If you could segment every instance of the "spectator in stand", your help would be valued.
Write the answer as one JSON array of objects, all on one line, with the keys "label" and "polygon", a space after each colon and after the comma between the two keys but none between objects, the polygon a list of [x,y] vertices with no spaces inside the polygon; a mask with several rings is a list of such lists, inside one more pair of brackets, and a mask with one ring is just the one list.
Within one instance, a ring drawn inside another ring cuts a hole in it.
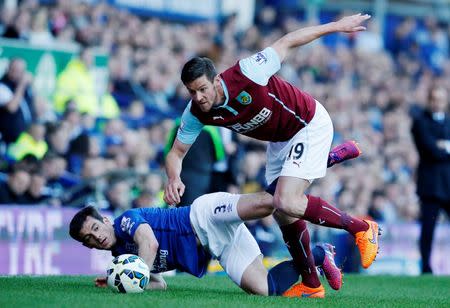
[{"label": "spectator in stand", "polygon": [[80,113],[75,109],[71,109],[67,108],[62,117],[61,122],[65,122],[65,126],[67,124],[67,129],[70,141],[76,138],[85,131],[82,125],[81,121],[82,117]]},{"label": "spectator in stand", "polygon": [[44,123],[54,122],[58,120],[56,114],[53,109],[53,104],[47,99],[43,96],[38,94],[34,96],[34,99],[35,121],[39,122]]},{"label": "spectator in stand", "polygon": [[24,204],[28,203],[26,193],[30,186],[31,176],[28,168],[23,164],[18,163],[14,165],[11,172],[8,175],[7,182],[0,182],[0,204]]},{"label": "spectator in stand", "polygon": [[117,102],[115,98],[111,93],[113,89],[113,85],[111,81],[108,81],[108,83],[107,88],[105,92],[100,98],[99,110],[97,116],[100,118],[108,119],[117,118],[120,116],[120,109]]},{"label": "spectator in stand", "polygon": [[266,184],[264,176],[265,151],[248,151],[242,160],[242,166],[240,167],[241,173],[241,177],[239,181],[241,184],[240,190],[244,193],[253,193],[257,192],[262,191]]},{"label": "spectator in stand", "polygon": [[393,42],[391,49],[394,55],[398,56],[401,52],[409,52],[412,48],[414,44],[414,34],[416,31],[416,20],[412,17],[408,17],[403,20],[394,30],[395,34]]},{"label": "spectator in stand", "polygon": [[140,208],[153,207],[153,202],[152,204],[153,196],[151,192],[147,190],[144,190],[140,192],[137,198],[135,198],[132,202],[132,208]]},{"label": "spectator in stand", "polygon": [[367,26],[367,31],[355,35],[355,49],[360,52],[374,53],[379,52],[384,49],[383,38],[380,29],[379,22],[375,19],[368,21]]},{"label": "spectator in stand", "polygon": [[28,40],[29,36],[30,27],[31,19],[30,10],[19,10],[16,17],[12,20],[10,24],[6,25],[6,27],[3,33],[3,37],[7,38],[24,40]]},{"label": "spectator in stand", "polygon": [[106,123],[103,132],[104,138],[106,142],[108,139],[112,139],[123,140],[123,136],[127,130],[128,130],[126,125],[125,122],[120,119],[109,119]]},{"label": "spectator in stand", "polygon": [[70,142],[68,153],[66,156],[68,161],[68,170],[76,174],[80,173],[83,167],[83,162],[86,158],[91,157],[95,158],[100,156],[100,152],[101,150],[99,145],[98,138],[94,135],[83,133],[76,138]]},{"label": "spectator in stand", "polygon": [[113,56],[110,60],[109,65],[110,72],[112,81],[112,94],[122,108],[127,108],[131,103],[137,99],[137,96],[135,92],[135,86],[132,79],[130,64],[130,60],[118,58]]},{"label": "spectator in stand", "polygon": [[143,103],[139,100],[133,100],[129,105],[125,112],[122,113],[122,118],[127,125],[130,129],[138,129],[142,127],[145,127],[150,122],[145,113],[145,107]]},{"label": "spectator in stand", "polygon": [[139,195],[133,202],[133,207],[139,208],[142,207],[167,207],[163,199],[163,174],[159,172],[153,172],[148,174],[143,181],[143,185],[140,188],[141,191]]},{"label": "spectator in stand", "polygon": [[394,223],[399,220],[394,204],[390,202],[386,195],[380,190],[377,190],[373,192],[371,200],[372,200],[372,204],[371,204],[368,212],[369,216],[374,218],[375,220],[386,223]]},{"label": "spectator in stand", "polygon": [[59,7],[50,7],[49,25],[51,32],[54,36],[58,36],[64,28],[68,26],[68,19],[66,15],[64,13],[63,9]]},{"label": "spectator in stand", "polygon": [[47,124],[46,135],[46,139],[49,149],[59,155],[64,156],[67,154],[69,148],[70,138],[70,129],[69,124],[65,121],[58,122],[52,122]]},{"label": "spectator in stand", "polygon": [[33,123],[27,131],[21,133],[15,143],[10,144],[8,151],[8,156],[17,162],[27,155],[32,155],[41,160],[49,148],[45,140],[45,126],[40,123]]},{"label": "spectator in stand", "polygon": [[96,116],[99,112],[99,103],[95,87],[95,80],[93,75],[90,70],[93,62],[93,56],[91,48],[83,48],[80,52],[79,57],[72,59],[58,77],[57,84],[54,96],[55,110],[59,113],[63,113],[66,108],[67,103],[71,100],[75,102],[76,108],[80,113],[87,113]]},{"label": "spectator in stand", "polygon": [[[83,160],[81,172],[81,179],[80,183],[69,190],[64,192],[63,200],[63,204],[71,206],[80,207],[89,202],[105,200],[103,193],[107,185],[106,179],[103,176],[105,175],[106,167],[105,160],[100,157],[88,157]],[[108,206],[106,202],[102,203],[102,208]]]},{"label": "spectator in stand", "polygon": [[48,9],[42,6],[33,17],[33,19],[31,23],[31,27],[29,35],[29,41],[31,44],[35,44],[43,46],[46,45],[50,45],[54,42],[54,38],[49,30],[48,19]]},{"label": "spectator in stand", "polygon": [[174,125],[173,120],[169,119],[165,119],[165,120],[158,122],[155,124],[148,126],[147,130],[148,132],[148,136],[149,144],[153,144],[152,145],[156,153],[155,160],[151,161],[151,166],[152,170],[159,170],[162,168],[164,159],[164,152],[166,143],[170,132]]},{"label": "spectator in stand", "polygon": [[9,28],[10,28],[13,23],[15,17],[16,11],[16,9],[4,5],[1,7],[0,14],[0,36],[3,37],[7,37],[4,35]]},{"label": "spectator in stand", "polygon": [[126,210],[131,208],[130,203],[131,205],[131,187],[128,180],[127,180],[118,176],[114,177],[109,181],[108,188],[105,193],[106,201],[108,205],[106,208],[108,210],[114,212],[115,216],[122,214]]},{"label": "spectator in stand", "polygon": [[415,117],[412,128],[412,132],[417,149],[420,158],[417,173],[417,193],[421,202],[421,216],[420,220],[421,226],[420,245],[420,249],[422,260],[422,273],[432,273],[432,268],[430,262],[433,240],[435,226],[441,210],[445,210],[449,218],[450,216],[450,119],[448,114],[449,98],[447,89],[439,85],[434,85],[429,91],[429,98],[427,108]]},{"label": "spectator in stand", "polygon": [[172,108],[169,104],[169,98],[173,91],[168,86],[164,84],[164,76],[157,72],[152,72],[148,78],[143,82],[143,86],[136,87],[137,91],[136,92],[140,100],[144,102],[148,111],[156,114],[161,117],[166,117],[172,113]]},{"label": "spectator in stand", "polygon": [[26,64],[24,60],[19,58],[13,58],[10,62],[6,73],[0,81],[0,131],[2,138],[2,140],[8,144],[15,141],[21,133],[25,131],[32,122],[34,117],[33,98],[31,90],[32,75],[26,71]]},{"label": "spectator in stand", "polygon": [[185,87],[180,84],[175,88],[174,94],[169,98],[169,102],[172,107],[176,113],[180,114],[183,112],[185,107],[185,103],[188,99],[188,94],[186,90],[185,91]]},{"label": "spectator in stand", "polygon": [[40,204],[49,205],[51,204],[55,206],[61,205],[60,204],[59,200],[55,199],[51,199],[50,190],[46,186],[47,181],[41,170],[37,170],[30,174],[30,184],[28,189],[26,193],[27,203],[32,204]]},{"label": "spectator in stand", "polygon": [[61,156],[54,152],[47,152],[41,162],[42,166],[42,173],[46,179],[47,183],[47,186],[51,192],[50,193],[53,197],[58,198],[62,195],[64,191],[73,187],[78,184],[80,180],[78,176],[67,171],[67,163],[63,156]]}]

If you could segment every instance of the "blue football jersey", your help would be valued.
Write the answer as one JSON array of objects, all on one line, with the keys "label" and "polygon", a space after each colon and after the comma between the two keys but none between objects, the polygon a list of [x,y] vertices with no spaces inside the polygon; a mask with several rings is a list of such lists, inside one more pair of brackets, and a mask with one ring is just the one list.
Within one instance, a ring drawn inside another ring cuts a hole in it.
[{"label": "blue football jersey", "polygon": [[128,210],[114,220],[114,230],[118,241],[111,251],[114,257],[125,253],[138,254],[138,248],[133,239],[135,233],[139,225],[144,224],[149,224],[152,229],[159,244],[158,252],[154,262],[152,272],[155,273],[163,272],[175,269],[189,273],[197,277],[203,276],[206,272],[210,256],[201,246],[197,245],[197,240],[189,220],[190,206],[173,209],[147,208],[133,209]]}]

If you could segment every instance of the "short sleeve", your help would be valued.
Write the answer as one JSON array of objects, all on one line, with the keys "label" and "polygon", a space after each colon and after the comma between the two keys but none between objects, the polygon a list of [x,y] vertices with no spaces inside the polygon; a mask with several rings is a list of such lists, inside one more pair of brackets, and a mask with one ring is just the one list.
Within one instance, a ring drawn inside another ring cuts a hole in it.
[{"label": "short sleeve", "polygon": [[177,139],[181,142],[185,144],[193,144],[203,128],[204,125],[198,120],[198,118],[193,115],[190,110],[192,102],[190,102],[184,111],[181,120],[180,126],[177,133]]},{"label": "short sleeve", "polygon": [[130,237],[132,240],[134,237],[134,235],[137,229],[140,225],[144,223],[147,224],[147,221],[136,211],[128,210],[128,211],[121,215],[119,228],[121,233],[123,233]]},{"label": "short sleeve", "polygon": [[276,51],[271,47],[267,47],[267,48],[247,58],[245,58],[239,61],[239,65],[242,73],[248,78],[254,82],[262,86],[267,85],[269,79],[273,75],[281,68],[281,62],[279,57]]}]

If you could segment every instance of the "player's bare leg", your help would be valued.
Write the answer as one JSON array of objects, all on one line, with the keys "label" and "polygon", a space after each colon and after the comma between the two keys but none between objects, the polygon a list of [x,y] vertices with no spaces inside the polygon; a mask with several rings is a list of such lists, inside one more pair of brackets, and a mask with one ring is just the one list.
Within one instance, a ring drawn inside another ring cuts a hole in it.
[{"label": "player's bare leg", "polygon": [[259,255],[245,270],[242,276],[240,286],[243,290],[250,294],[265,295],[269,295],[267,280],[268,271],[264,266],[262,260],[262,255]]}]

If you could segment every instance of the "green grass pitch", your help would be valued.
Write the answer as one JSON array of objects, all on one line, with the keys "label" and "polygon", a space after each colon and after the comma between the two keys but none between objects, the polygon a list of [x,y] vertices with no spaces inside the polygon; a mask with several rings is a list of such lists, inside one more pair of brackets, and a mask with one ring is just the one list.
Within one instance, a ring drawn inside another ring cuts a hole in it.
[{"label": "green grass pitch", "polygon": [[180,307],[184,308],[197,307],[297,307],[301,306],[312,307],[450,307],[450,277],[438,277],[428,276],[412,277],[345,275],[343,288],[338,292],[331,290],[326,284],[326,299],[312,299],[252,296],[247,295],[236,286],[226,276],[209,276],[199,279],[186,275],[178,275],[174,277],[165,277],[169,286],[167,291],[147,291],[141,294],[116,294],[107,289],[93,287],[93,277],[85,276],[67,276],[33,277],[24,276],[10,277],[0,277],[0,307],[150,307]]}]

